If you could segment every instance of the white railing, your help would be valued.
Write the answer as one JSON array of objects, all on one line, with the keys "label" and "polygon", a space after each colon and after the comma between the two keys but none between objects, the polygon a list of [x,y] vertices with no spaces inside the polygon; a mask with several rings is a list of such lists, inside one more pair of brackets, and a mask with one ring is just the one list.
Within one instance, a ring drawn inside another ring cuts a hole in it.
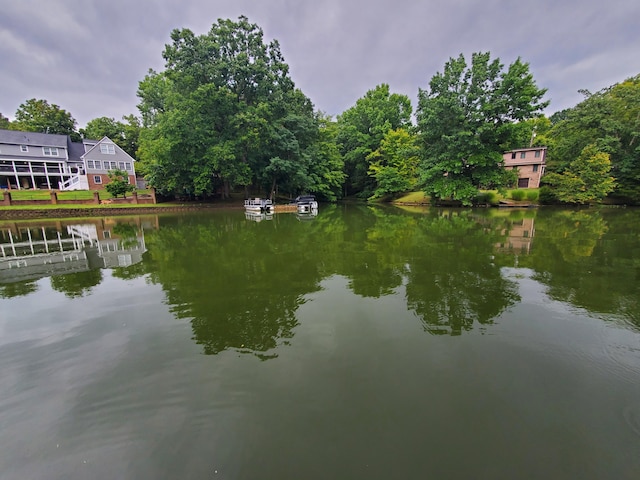
[{"label": "white railing", "polygon": [[63,182],[59,182],[59,190],[88,190],[89,188],[88,178],[87,175],[75,175],[67,180]]}]

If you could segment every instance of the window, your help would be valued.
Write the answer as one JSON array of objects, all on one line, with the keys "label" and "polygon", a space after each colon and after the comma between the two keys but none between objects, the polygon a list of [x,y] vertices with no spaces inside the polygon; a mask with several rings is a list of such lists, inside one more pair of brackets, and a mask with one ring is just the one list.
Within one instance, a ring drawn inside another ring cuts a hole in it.
[{"label": "window", "polygon": [[43,147],[43,155],[46,156],[58,156],[58,148],[56,147]]},{"label": "window", "polygon": [[526,158],[526,152],[521,152],[520,155],[520,159],[522,159]]},{"label": "window", "polygon": [[539,165],[533,165],[533,172],[537,172],[539,167]]},{"label": "window", "polygon": [[104,154],[115,154],[115,146],[112,144],[102,143],[104,144],[100,144],[100,152]]},{"label": "window", "polygon": [[102,177],[99,175],[94,175],[94,183],[97,184],[101,184],[102,182]]},{"label": "window", "polygon": [[516,159],[516,153],[514,152],[512,152],[511,157],[512,159]]},{"label": "window", "polygon": [[108,163],[110,163],[110,169],[113,170],[117,168],[117,162],[113,161]]},{"label": "window", "polygon": [[535,158],[540,158],[541,154],[541,152],[542,151],[538,150],[536,151],[535,152]]},{"label": "window", "polygon": [[23,152],[28,152],[28,146],[26,145],[21,145],[20,147],[20,151]]},{"label": "window", "polygon": [[132,170],[130,161],[125,163],[125,168],[127,171],[131,171]]},{"label": "window", "polygon": [[118,168],[121,170],[125,170],[125,162],[118,162]]},{"label": "window", "polygon": [[94,161],[92,160],[87,160],[87,168],[90,169],[94,169],[95,167]]}]

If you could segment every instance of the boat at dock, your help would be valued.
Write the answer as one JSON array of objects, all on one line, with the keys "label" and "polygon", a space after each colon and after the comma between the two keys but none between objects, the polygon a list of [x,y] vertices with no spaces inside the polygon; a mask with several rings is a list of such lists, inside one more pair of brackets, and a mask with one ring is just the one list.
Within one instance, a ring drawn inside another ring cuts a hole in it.
[{"label": "boat at dock", "polygon": [[318,208],[318,203],[313,195],[301,195],[296,198],[295,201],[297,208],[298,213],[309,214],[313,213],[317,214]]},{"label": "boat at dock", "polygon": [[270,199],[252,198],[244,201],[245,210],[248,212],[253,212],[266,213],[270,214],[274,212],[274,207],[273,203]]}]

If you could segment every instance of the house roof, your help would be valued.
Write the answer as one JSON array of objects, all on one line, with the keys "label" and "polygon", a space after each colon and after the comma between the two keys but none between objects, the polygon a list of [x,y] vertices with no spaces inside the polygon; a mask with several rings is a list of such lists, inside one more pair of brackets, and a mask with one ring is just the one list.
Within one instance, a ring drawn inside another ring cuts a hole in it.
[{"label": "house roof", "polygon": [[[136,160],[132,157],[112,140],[109,137],[105,136],[94,145],[88,144],[91,148],[88,149],[82,156],[82,158],[91,153],[95,150],[98,151],[100,144],[105,143],[114,145],[114,148],[127,157],[133,162]],[[93,140],[89,140],[88,142],[93,142]]]},{"label": "house roof", "polygon": [[515,149],[510,150],[504,153],[518,152],[527,151],[543,150],[545,150],[548,148],[545,146],[540,146],[536,147],[532,147]]},{"label": "house roof", "polygon": [[69,161],[75,161],[82,162],[82,156],[85,152],[85,147],[83,143],[76,142],[72,142],[69,137],[68,146],[68,153]]},{"label": "house roof", "polygon": [[0,143],[17,145],[40,146],[49,146],[53,147],[66,148],[68,135],[56,134],[50,134],[35,132],[28,132],[8,130],[0,130]]}]

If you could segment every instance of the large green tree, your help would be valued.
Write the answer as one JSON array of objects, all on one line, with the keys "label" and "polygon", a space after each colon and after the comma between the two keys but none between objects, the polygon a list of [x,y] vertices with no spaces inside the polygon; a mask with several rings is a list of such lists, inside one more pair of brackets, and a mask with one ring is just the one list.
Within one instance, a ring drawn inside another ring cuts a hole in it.
[{"label": "large green tree", "polygon": [[473,53],[470,66],[462,54],[456,59],[452,58],[447,62],[442,73],[434,75],[427,90],[420,90],[417,114],[418,127],[424,154],[421,170],[421,177],[426,193],[438,199],[457,200],[466,205],[470,204],[480,188],[494,188],[508,185],[514,179],[502,166],[502,152],[513,146],[517,123],[536,117],[548,103],[542,100],[546,90],[537,87],[527,64],[518,59],[505,70],[499,59],[491,59],[490,53]]},{"label": "large green tree", "polygon": [[54,104],[49,104],[47,100],[33,98],[26,101],[19,106],[15,115],[15,121],[11,123],[10,128],[13,130],[37,132],[53,134],[57,134],[70,135],[75,142],[81,139],[76,129],[76,121],[69,112]]},{"label": "large green tree", "polygon": [[149,181],[163,193],[182,195],[209,195],[218,192],[225,196],[236,186],[254,187],[266,194],[284,189],[289,192],[309,190],[310,147],[317,138],[318,126],[311,102],[295,87],[277,41],[265,43],[262,30],[245,17],[239,17],[238,21],[218,20],[206,34],[197,36],[188,29],[174,30],[171,35],[172,43],[166,46],[163,55],[166,61],[165,71],[158,73],[151,71],[140,84],[138,94],[141,100],[139,107],[144,125],[150,127],[141,132],[139,154]]},{"label": "large green tree", "polygon": [[585,147],[581,153],[562,174],[554,173],[548,173],[544,180],[546,184],[553,186],[553,194],[560,202],[583,204],[598,202],[602,201],[615,188],[615,179],[610,175],[611,165],[609,154],[599,150],[594,143]]},{"label": "large green tree", "polygon": [[376,187],[376,178],[369,173],[370,161],[370,154],[380,148],[382,140],[389,131],[410,126],[412,109],[410,100],[407,96],[390,92],[389,84],[381,84],[366,93],[364,97],[357,100],[355,105],[344,112],[338,118],[338,132],[337,139],[345,164],[346,182],[344,190],[346,195],[358,195],[366,198],[372,195]]},{"label": "large green tree", "polygon": [[562,117],[554,125],[550,133],[553,140],[552,147],[549,151],[548,162],[548,170],[562,174],[580,154],[586,146],[594,143],[599,150],[610,155],[612,175],[616,178],[617,186],[612,194],[635,203],[640,203],[640,74],[593,94],[584,90],[585,99],[575,107],[563,113]]},{"label": "large green tree", "polygon": [[389,130],[384,136],[378,149],[368,155],[367,159],[370,163],[369,174],[375,178],[376,186],[373,196],[379,198],[396,195],[413,189],[416,184],[419,161],[419,148],[415,134],[404,128]]}]

